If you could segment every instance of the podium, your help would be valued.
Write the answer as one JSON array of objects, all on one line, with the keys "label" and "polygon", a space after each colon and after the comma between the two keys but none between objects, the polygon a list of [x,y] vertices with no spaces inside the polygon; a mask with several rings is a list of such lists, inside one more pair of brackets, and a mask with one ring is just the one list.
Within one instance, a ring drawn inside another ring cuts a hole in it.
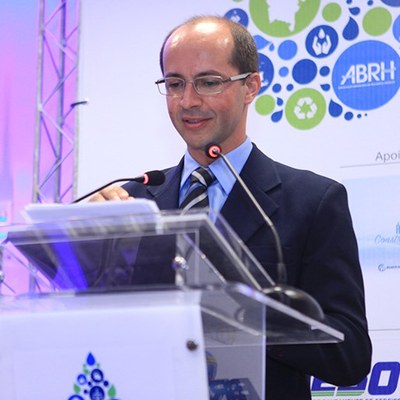
[{"label": "podium", "polygon": [[261,290],[273,286],[274,282],[220,215],[210,218],[207,213],[147,212],[125,213],[81,217],[52,218],[48,221],[14,225],[7,228],[7,238],[1,245],[3,285],[9,285],[7,277],[20,268],[29,272],[31,287],[26,293],[13,295],[2,293],[0,300],[0,339],[3,344],[0,359],[0,382],[8,382],[0,388],[0,397],[11,400],[54,399],[80,400],[183,399],[265,399],[266,345],[306,343],[333,343],[343,340],[342,333],[264,294]]}]

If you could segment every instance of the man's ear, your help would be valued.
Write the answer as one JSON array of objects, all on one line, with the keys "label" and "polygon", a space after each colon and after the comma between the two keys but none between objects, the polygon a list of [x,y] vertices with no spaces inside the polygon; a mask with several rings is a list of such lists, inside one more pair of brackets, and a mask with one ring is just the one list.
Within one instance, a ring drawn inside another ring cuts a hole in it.
[{"label": "man's ear", "polygon": [[246,84],[248,90],[247,91],[246,97],[247,103],[251,103],[257,95],[260,89],[261,85],[261,78],[259,72],[255,72],[250,75],[250,76],[246,78],[245,82],[245,86]]}]

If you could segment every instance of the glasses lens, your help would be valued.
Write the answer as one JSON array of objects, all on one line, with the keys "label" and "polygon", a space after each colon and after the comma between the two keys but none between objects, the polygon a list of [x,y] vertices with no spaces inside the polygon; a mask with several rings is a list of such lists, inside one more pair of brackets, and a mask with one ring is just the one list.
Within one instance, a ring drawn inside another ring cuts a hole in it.
[{"label": "glasses lens", "polygon": [[165,78],[165,82],[160,85],[159,83],[160,92],[162,93],[162,94],[174,96],[179,95],[184,91],[185,83],[184,79],[179,78],[169,77],[170,78]]},{"label": "glasses lens", "polygon": [[202,95],[206,95],[217,94],[222,92],[223,85],[223,81],[221,77],[213,76],[206,76],[197,78],[193,81],[193,85],[194,85],[197,92]]},{"label": "glasses lens", "polygon": [[192,83],[194,88],[198,94],[203,95],[212,95],[222,93],[224,81],[222,77],[218,76],[204,76],[196,78],[192,81],[186,82],[184,79],[176,77],[168,77],[157,83],[158,89],[161,94],[169,96],[182,96],[185,89],[186,83]]}]

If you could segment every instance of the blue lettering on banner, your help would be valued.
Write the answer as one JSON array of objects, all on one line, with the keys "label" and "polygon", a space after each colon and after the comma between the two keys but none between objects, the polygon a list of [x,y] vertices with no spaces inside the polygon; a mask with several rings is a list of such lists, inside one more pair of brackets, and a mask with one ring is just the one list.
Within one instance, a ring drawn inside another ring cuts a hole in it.
[{"label": "blue lettering on banner", "polygon": [[[396,362],[382,362],[375,364],[372,375],[371,373],[370,381],[368,389],[369,393],[375,395],[388,395],[393,394],[396,390],[398,385],[399,379],[400,367],[400,363]],[[380,384],[380,378],[383,371],[388,371],[389,377],[385,384]]]},{"label": "blue lettering on banner", "polygon": [[377,362],[373,367],[369,376],[363,379],[359,384],[348,387],[338,387],[328,384],[317,378],[313,377],[311,381],[311,389],[313,397],[320,398],[324,396],[327,397],[331,397],[335,396],[339,398],[360,396],[366,394],[373,396],[389,396],[394,394],[399,387],[400,369],[400,362],[388,361],[386,362]]}]

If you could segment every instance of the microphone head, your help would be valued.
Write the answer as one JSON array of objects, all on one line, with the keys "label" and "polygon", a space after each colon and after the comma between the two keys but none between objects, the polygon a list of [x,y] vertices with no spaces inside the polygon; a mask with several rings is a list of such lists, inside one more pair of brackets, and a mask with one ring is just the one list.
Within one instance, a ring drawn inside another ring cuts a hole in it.
[{"label": "microphone head", "polygon": [[143,184],[150,186],[158,186],[164,183],[165,179],[165,173],[159,170],[152,170],[154,171],[149,171],[143,174]]},{"label": "microphone head", "polygon": [[325,317],[322,309],[318,302],[310,295],[304,291],[300,289],[283,284],[278,284],[271,287],[262,289],[262,293],[269,297],[282,303],[300,312],[309,317],[318,321],[323,321]]},{"label": "microphone head", "polygon": [[218,144],[212,143],[211,143],[206,146],[205,151],[207,156],[213,159],[215,159],[219,157],[220,153],[222,153],[222,149],[221,148]]}]

